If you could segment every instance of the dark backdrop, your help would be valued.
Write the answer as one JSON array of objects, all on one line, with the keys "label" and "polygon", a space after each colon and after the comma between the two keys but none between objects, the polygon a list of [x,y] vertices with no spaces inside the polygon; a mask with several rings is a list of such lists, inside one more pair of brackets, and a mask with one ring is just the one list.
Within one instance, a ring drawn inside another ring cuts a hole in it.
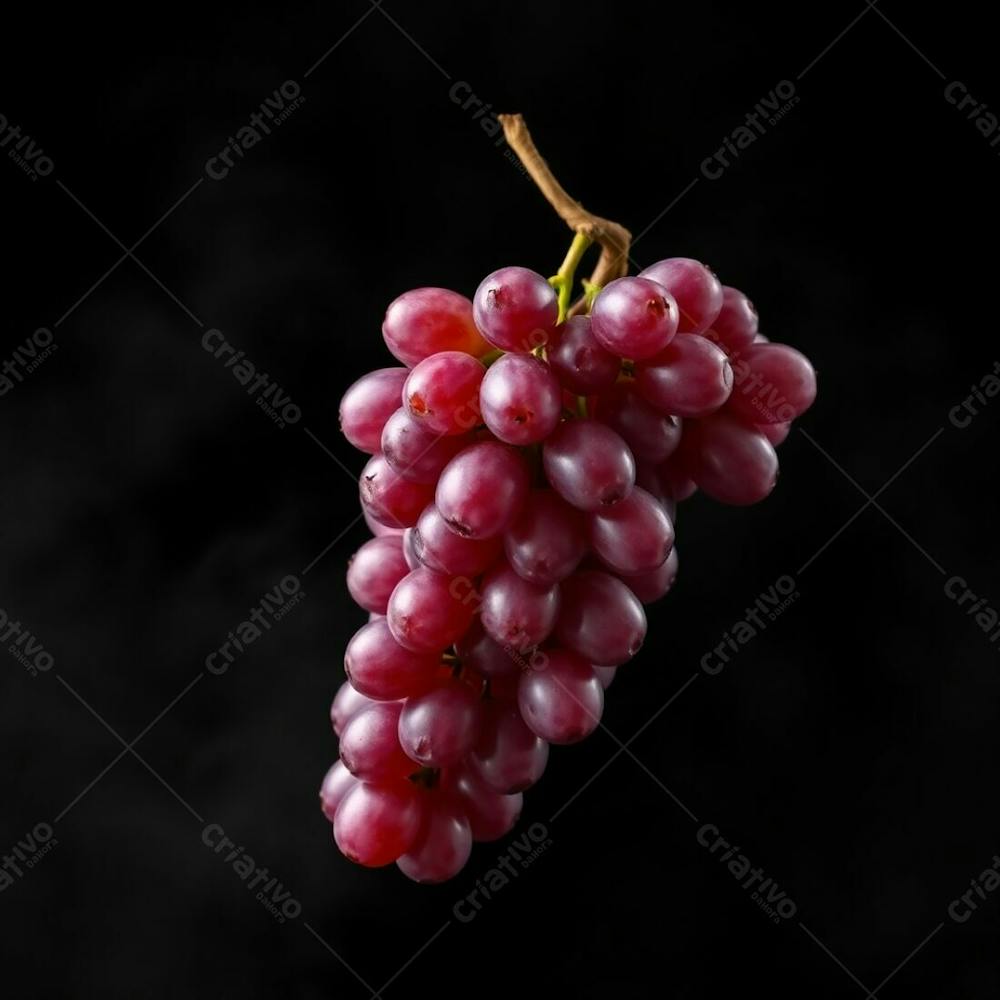
[{"label": "dark backdrop", "polygon": [[[1000,898],[986,891],[950,908],[1000,852],[995,780],[998,649],[946,591],[970,590],[996,600],[996,401],[969,420],[948,415],[994,367],[997,150],[958,99],[1000,100],[992,43],[971,3],[920,12],[894,0],[813,5],[410,4],[130,8],[129,13],[43,7],[5,12],[2,103],[10,148],[29,135],[34,181],[10,155],[0,158],[5,255],[0,519],[0,605],[11,629],[0,663],[3,745],[0,901],[5,976],[22,997],[485,996],[730,996],[732,988],[789,997],[994,997],[1000,984],[994,951]],[[690,254],[754,296],[767,334],[803,348],[820,370],[820,400],[781,450],[783,476],[771,499],[751,510],[694,499],[678,519],[682,569],[676,592],[652,611],[649,644],[611,688],[603,733],[554,755],[512,838],[477,848],[465,872],[441,888],[417,887],[393,870],[360,871],[337,853],[315,794],[336,747],[326,719],[347,640],[363,619],[344,589],[345,562],[364,537],[352,479],[364,462],[338,435],[337,400],[353,378],[388,361],[378,330],[386,302],[418,283],[472,291],[485,273],[508,262],[554,272],[569,238],[530,183],[453,94],[521,112],[569,191],[633,229],[637,262]],[[206,671],[205,659],[279,581],[292,575],[306,595],[222,675]],[[282,430],[200,344],[212,327],[269,374],[302,413]],[[202,839],[215,823],[282,882],[302,910],[282,925]],[[789,576],[797,599],[723,666],[708,654],[755,601]],[[300,103],[219,180],[205,167],[281,86]],[[773,921],[697,835],[709,825],[771,878],[783,910]],[[701,166],[772,90],[797,99],[723,170]],[[459,904],[529,827],[547,846],[477,910]],[[53,341],[36,368],[26,354]]]}]

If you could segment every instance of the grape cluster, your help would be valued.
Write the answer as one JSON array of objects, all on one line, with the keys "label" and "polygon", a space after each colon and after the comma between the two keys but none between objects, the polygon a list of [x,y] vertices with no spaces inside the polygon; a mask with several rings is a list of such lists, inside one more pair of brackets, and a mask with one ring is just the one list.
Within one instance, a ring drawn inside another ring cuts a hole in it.
[{"label": "grape cluster", "polygon": [[565,318],[553,281],[522,267],[501,268],[482,281],[472,301],[444,288],[417,288],[395,299],[386,314],[382,332],[389,350],[404,366],[376,370],[349,387],[339,409],[343,434],[370,457],[359,480],[361,505],[374,536],[354,554],[347,572],[348,591],[370,617],[346,647],[346,676],[330,710],[341,753],[322,784],[321,803],[342,853],[365,866],[395,864],[414,881],[437,882],[457,874],[476,840],[494,840],[509,831],[521,812],[522,795],[544,772],[550,744],[574,744],[599,725],[607,686],[643,643],[648,623],[643,606],[667,594],[678,572],[674,530],[677,504],[699,490],[727,504],[752,504],[768,495],[778,475],[775,448],[816,395],[814,370],[799,352],[762,337],[751,301],[694,259],[672,258],[588,293],[589,312]]}]

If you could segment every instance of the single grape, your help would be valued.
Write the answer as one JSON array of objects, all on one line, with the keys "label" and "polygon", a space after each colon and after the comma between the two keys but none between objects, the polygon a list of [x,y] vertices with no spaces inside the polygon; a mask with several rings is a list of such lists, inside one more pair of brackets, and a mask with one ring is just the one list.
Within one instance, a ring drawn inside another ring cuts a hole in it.
[{"label": "single grape", "polygon": [[590,515],[590,542],[594,551],[605,564],[618,574],[635,574],[651,571],[663,564],[672,549],[674,538],[673,526],[663,506],[649,493],[636,486],[627,498],[607,509]]},{"label": "single grape", "polygon": [[543,446],[543,466],[548,482],[568,502],[579,509],[590,511],[612,505],[627,496],[635,482],[635,460],[623,439],[608,427],[593,420],[568,420],[561,424]]},{"label": "single grape", "polygon": [[764,499],[772,490],[777,480],[778,462],[773,446],[759,430],[746,425],[727,413],[722,412],[686,425],[681,447],[695,482],[708,495],[721,502],[736,505],[749,505]]},{"label": "single grape", "polygon": [[427,431],[441,435],[455,435],[467,433],[481,422],[479,398],[480,387],[487,370],[480,361],[470,355],[455,351],[448,351],[432,355],[415,366],[406,381],[402,392],[403,403],[410,417]]},{"label": "single grape", "polygon": [[360,499],[364,510],[375,520],[389,526],[402,529],[415,524],[420,513],[433,496],[434,486],[413,482],[404,478],[394,471],[382,455],[375,455],[367,462],[359,480]]},{"label": "single grape", "polygon": [[484,720],[476,746],[468,760],[468,765],[485,784],[502,794],[511,794],[525,790],[539,780],[543,773],[548,759],[548,743],[539,737],[527,727],[516,705],[490,701],[484,707]]},{"label": "single grape", "polygon": [[479,842],[492,841],[502,837],[511,830],[519,818],[523,803],[523,794],[504,795],[495,791],[483,782],[464,765],[443,771],[441,777],[441,790],[457,796],[469,821],[473,839]]},{"label": "single grape", "polygon": [[679,315],[678,333],[702,333],[708,329],[719,315],[723,302],[723,287],[710,269],[699,261],[682,257],[664,259],[641,271],[639,276],[654,281],[666,289],[675,299]]},{"label": "single grape", "polygon": [[609,426],[623,438],[637,461],[657,464],[666,460],[678,446],[681,436],[680,422],[675,418],[653,407],[636,392],[635,384],[621,383],[613,386],[599,396],[595,416],[598,421]]},{"label": "single grape", "polygon": [[339,410],[341,431],[350,443],[362,451],[373,454],[380,450],[380,441],[384,425],[392,414],[401,404],[403,386],[409,373],[405,368],[394,367],[375,370],[361,377],[348,388],[341,400]]},{"label": "single grape", "polygon": [[619,577],[643,604],[650,604],[664,596],[671,588],[676,578],[678,563],[677,550],[675,546],[665,561],[656,568],[642,573],[630,575],[623,575]]},{"label": "single grape", "polygon": [[390,466],[404,478],[419,483],[432,484],[436,482],[442,470],[455,455],[472,441],[469,435],[445,436],[429,430],[411,418],[405,408],[401,407],[390,416],[382,431],[381,450]]},{"label": "single grape", "polygon": [[369,539],[349,560],[346,577],[348,590],[356,603],[369,612],[384,614],[391,594],[395,586],[409,571],[403,549],[403,539],[398,536]]},{"label": "single grape", "polygon": [[388,604],[387,617],[388,626],[397,642],[405,648],[419,652],[441,652],[454,643],[468,629],[476,609],[476,596],[469,581],[445,576],[420,565],[403,578],[393,591]]},{"label": "single grape", "polygon": [[554,626],[559,606],[559,593],[557,585],[542,587],[523,579],[505,562],[500,562],[487,573],[482,581],[480,615],[484,629],[498,643],[522,653],[541,643],[549,634]]},{"label": "single grape", "polygon": [[558,423],[561,415],[561,390],[558,382],[547,364],[530,355],[510,353],[501,357],[493,363],[482,382],[480,401],[484,423],[496,437],[509,444],[517,446],[532,444],[549,436]]},{"label": "single grape", "polygon": [[390,701],[427,691],[435,683],[440,659],[436,653],[415,653],[399,645],[391,633],[387,619],[381,618],[365,624],[351,639],[345,652],[345,670],[353,688],[371,700]]},{"label": "single grape", "polygon": [[721,311],[704,335],[715,343],[729,355],[737,354],[753,343],[758,327],[758,315],[752,303],[741,291],[728,286],[723,286],[723,299]]},{"label": "single grape", "polygon": [[814,401],[816,394],[815,371],[806,357],[796,350],[786,345],[770,343],[751,346],[743,350],[733,364],[735,384],[726,409],[747,423],[760,424],[780,424],[788,422],[804,413]]},{"label": "single grape", "polygon": [[518,674],[526,662],[516,650],[506,648],[487,634],[483,628],[481,621],[477,620],[456,644],[456,653],[463,666],[471,669],[479,675],[492,681],[496,678]]},{"label": "single grape", "polygon": [[474,295],[473,304],[475,322],[483,337],[495,347],[511,352],[528,352],[546,343],[558,318],[557,294],[544,277],[529,269],[510,265],[493,272],[482,281]]},{"label": "single grape", "polygon": [[485,539],[499,535],[518,513],[528,494],[529,474],[524,459],[517,451],[499,442],[482,441],[465,449],[447,465],[438,482],[435,495],[436,507],[451,530],[465,538]]},{"label": "single grape", "polygon": [[482,339],[473,320],[471,300],[457,293],[443,288],[423,287],[410,290],[397,297],[388,307],[382,327],[384,340],[391,353],[406,365],[411,367],[430,355],[443,351],[461,351],[477,357],[487,352],[490,346]]},{"label": "single grape", "polygon": [[417,769],[413,762],[404,752],[397,734],[403,702],[375,702],[357,712],[347,723],[340,738],[340,758],[346,768],[356,777],[362,780],[378,782],[383,780],[407,777]]},{"label": "single grape", "polygon": [[678,331],[678,308],[670,293],[654,281],[641,277],[622,277],[609,282],[596,297],[591,311],[592,331],[599,343],[609,352],[619,357],[639,360],[652,357],[664,349]]},{"label": "single grape", "polygon": [[474,690],[458,679],[449,679],[426,693],[406,700],[399,717],[398,732],[399,742],[410,759],[426,767],[439,768],[454,765],[466,755],[475,744],[480,718],[480,699]]},{"label": "single grape", "polygon": [[459,803],[452,797],[433,789],[427,797],[424,821],[416,840],[407,852],[397,860],[397,866],[407,877],[419,883],[432,884],[443,882],[455,876],[464,867],[471,853],[472,837],[470,825]]},{"label": "single grape", "polygon": [[337,844],[343,854],[351,860],[369,867],[379,867],[393,862],[409,850],[415,841],[422,823],[424,803],[417,786],[407,779],[385,783],[375,784],[360,781],[342,799],[336,811],[334,823],[334,833]]},{"label": "single grape", "polygon": [[554,632],[559,643],[582,656],[590,665],[617,666],[629,661],[640,649],[646,633],[646,617],[640,602],[628,587],[617,578],[601,571],[586,570],[577,572],[562,583],[560,613]]},{"label": "single grape", "polygon": [[350,681],[345,681],[340,687],[331,705],[330,716],[334,732],[339,737],[347,722],[356,712],[367,705],[372,703],[372,700],[354,688]]},{"label": "single grape", "polygon": [[552,490],[533,490],[517,518],[511,524],[504,537],[504,548],[511,567],[525,580],[542,587],[556,583],[573,572],[585,554],[587,542],[580,513]]},{"label": "single grape", "polygon": [[350,773],[339,759],[330,767],[323,780],[320,790],[321,809],[326,817],[330,822],[334,821],[336,810],[342,800],[357,782],[356,778]]},{"label": "single grape", "polygon": [[603,687],[588,662],[582,657],[568,649],[552,649],[547,651],[548,661],[546,669],[528,672],[522,675],[518,694],[518,704],[522,717],[528,728],[540,738],[560,745],[578,742],[591,734],[600,722],[604,703]]},{"label": "single grape", "polygon": [[499,537],[480,539],[462,537],[449,528],[437,508],[431,503],[422,513],[414,529],[413,545],[414,553],[422,564],[437,572],[453,576],[475,577],[479,575],[495,562],[500,554],[503,543]]},{"label": "single grape", "polygon": [[734,379],[733,370],[724,352],[705,338],[691,334],[678,334],[667,348],[636,372],[636,389],[643,398],[659,411],[682,417],[700,417],[718,410],[730,396]]},{"label": "single grape", "polygon": [[548,363],[563,387],[574,394],[587,395],[606,389],[615,383],[621,367],[621,359],[605,349],[597,340],[592,331],[590,316],[578,315],[571,318],[557,328],[552,342],[546,349]]}]

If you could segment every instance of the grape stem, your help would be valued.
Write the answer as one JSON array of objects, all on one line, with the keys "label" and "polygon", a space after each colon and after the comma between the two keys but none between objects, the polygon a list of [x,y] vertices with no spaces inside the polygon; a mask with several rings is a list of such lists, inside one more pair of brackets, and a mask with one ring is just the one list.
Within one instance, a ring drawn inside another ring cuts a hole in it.
[{"label": "grape stem", "polygon": [[[502,114],[498,116],[503,128],[506,140],[544,196],[567,225],[575,232],[600,245],[601,253],[596,266],[589,280],[589,285],[600,287],[628,272],[631,233],[619,224],[595,215],[588,211],[565,191],[536,147],[522,115],[518,114]],[[585,311],[593,296],[588,292],[567,311],[570,316]],[[567,261],[574,251],[572,246]]]}]

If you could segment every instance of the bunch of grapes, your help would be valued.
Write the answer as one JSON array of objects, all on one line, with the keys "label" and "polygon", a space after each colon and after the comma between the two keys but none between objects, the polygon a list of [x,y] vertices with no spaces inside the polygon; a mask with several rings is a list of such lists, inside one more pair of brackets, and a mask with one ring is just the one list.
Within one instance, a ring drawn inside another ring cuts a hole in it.
[{"label": "bunch of grapes", "polygon": [[321,803],[342,853],[365,866],[395,864],[414,881],[439,882],[459,872],[474,842],[500,838],[521,814],[522,793],[542,776],[551,744],[577,743],[596,729],[615,670],[637,654],[647,631],[645,607],[668,593],[678,572],[674,528],[677,504],[699,491],[728,504],[750,504],[765,498],[777,480],[776,446],[815,397],[815,373],[803,354],[762,337],[751,301],[694,259],[673,258],[591,289],[579,310],[569,318],[560,282],[519,266],[500,269],[482,281],[472,301],[444,288],[417,288],[390,304],[383,325],[384,342],[403,366],[375,370],[351,386],[340,405],[341,426],[350,443],[372,456],[360,476],[360,500],[373,537],[354,554],[347,572],[348,591],[370,617],[346,647],[346,681],[333,701],[332,718],[341,753],[322,784]]}]

